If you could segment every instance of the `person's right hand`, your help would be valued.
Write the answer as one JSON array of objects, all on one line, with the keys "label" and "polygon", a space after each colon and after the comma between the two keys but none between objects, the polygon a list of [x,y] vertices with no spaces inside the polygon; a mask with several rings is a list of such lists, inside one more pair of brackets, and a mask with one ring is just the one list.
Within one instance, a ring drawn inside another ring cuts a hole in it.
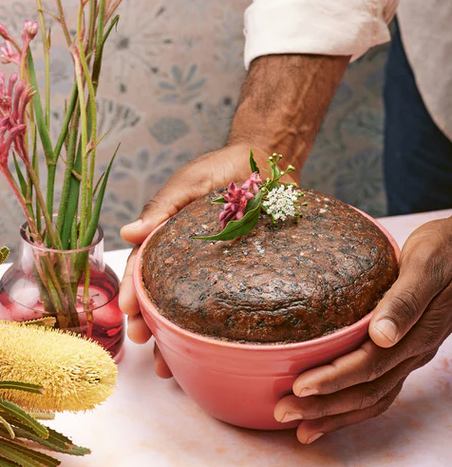
[{"label": "person's right hand", "polygon": [[[185,206],[199,197],[211,192],[215,189],[226,186],[232,181],[238,181],[246,179],[250,175],[249,156],[249,149],[253,149],[255,159],[260,168],[265,168],[270,153],[253,145],[236,144],[201,156],[182,167],[170,177],[168,181],[144,207],[139,217],[135,222],[123,226],[120,233],[123,239],[127,242],[139,245],[161,223],[176,213]],[[128,317],[128,335],[133,342],[140,343],[146,343],[151,336],[151,332],[144,321],[141,315],[132,280],[133,265],[138,248],[137,245],[129,256],[119,294],[119,305],[121,309]],[[172,376],[155,345],[155,372],[162,377]],[[290,176],[296,177],[298,173],[294,172]]]}]

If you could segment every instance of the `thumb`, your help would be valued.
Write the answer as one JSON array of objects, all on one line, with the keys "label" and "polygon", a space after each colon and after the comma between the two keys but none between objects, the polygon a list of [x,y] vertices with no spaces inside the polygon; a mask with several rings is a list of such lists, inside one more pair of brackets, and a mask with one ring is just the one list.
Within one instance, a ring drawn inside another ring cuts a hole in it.
[{"label": "thumb", "polygon": [[120,229],[120,234],[124,241],[135,244],[141,244],[150,233],[160,224],[176,213],[178,209],[175,204],[170,198],[166,198],[157,193],[152,199],[147,202],[137,220],[131,223],[125,225]]},{"label": "thumb", "polygon": [[436,296],[439,291],[438,286],[427,272],[424,267],[412,267],[415,265],[410,265],[409,267],[401,268],[399,277],[380,302],[374,311],[369,327],[369,334],[373,342],[377,345],[384,348],[391,347],[402,339],[420,318],[431,301]]},{"label": "thumb", "polygon": [[[212,187],[210,172],[205,168],[199,167],[202,163],[202,157],[187,164],[172,175],[166,183],[144,207],[138,219],[134,222],[123,226],[120,232],[121,237],[127,242],[135,244],[141,244],[150,233],[159,225],[170,217],[176,214],[179,210],[199,197],[210,191]],[[206,166],[211,172],[214,166],[211,164]]]}]

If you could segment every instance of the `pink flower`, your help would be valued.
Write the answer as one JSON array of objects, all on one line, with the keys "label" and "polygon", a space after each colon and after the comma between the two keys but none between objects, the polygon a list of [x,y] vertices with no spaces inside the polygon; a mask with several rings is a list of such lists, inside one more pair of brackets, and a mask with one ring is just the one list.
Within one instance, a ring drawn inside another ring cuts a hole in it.
[{"label": "pink flower", "polygon": [[7,41],[12,42],[12,39],[6,28],[3,24],[0,23],[0,36],[4,38]]},{"label": "pink flower", "polygon": [[26,107],[32,98],[33,94],[32,88],[25,82],[20,80],[16,73],[12,74],[6,85],[4,72],[0,71],[0,165],[3,170],[7,167],[7,162],[11,147],[13,144],[18,155],[25,163],[28,163],[28,153],[25,144],[24,137],[26,130],[26,126],[25,117]]},{"label": "pink flower", "polygon": [[11,42],[7,41],[6,41],[4,46],[0,48],[0,60],[2,64],[14,63],[18,65],[20,64],[20,58],[21,58],[20,54],[16,53],[11,44]]},{"label": "pink flower", "polygon": [[228,187],[228,192],[224,195],[224,199],[228,202],[224,206],[223,211],[220,213],[219,218],[221,224],[221,228],[224,229],[229,221],[234,220],[239,220],[243,218],[245,214],[245,210],[248,202],[259,190],[258,184],[263,182],[256,171],[245,181],[241,188],[237,188],[235,183],[231,182]]},{"label": "pink flower", "polygon": [[24,43],[26,42],[29,44],[31,40],[33,40],[36,35],[38,31],[38,23],[30,20],[25,20],[23,30],[22,39]]},{"label": "pink flower", "polygon": [[15,126],[15,127],[9,130],[5,127],[0,124],[0,169],[2,172],[7,170],[8,161],[8,157],[10,150],[11,146],[17,139],[22,138],[22,140],[26,130],[26,125],[24,124]]},{"label": "pink flower", "polygon": [[245,182],[242,186],[242,190],[243,189],[247,190],[251,188],[251,190],[255,193],[253,194],[257,194],[259,190],[259,184],[263,182],[262,181],[258,172],[253,172],[250,176]]}]

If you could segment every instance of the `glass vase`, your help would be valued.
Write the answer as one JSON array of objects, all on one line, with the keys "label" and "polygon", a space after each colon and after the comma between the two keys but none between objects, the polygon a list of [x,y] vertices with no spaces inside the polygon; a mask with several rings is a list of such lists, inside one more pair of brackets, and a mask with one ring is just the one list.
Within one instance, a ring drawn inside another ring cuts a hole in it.
[{"label": "glass vase", "polygon": [[51,317],[55,320],[55,326],[94,340],[103,346],[118,363],[122,355],[125,329],[123,315],[118,305],[119,280],[115,273],[104,261],[104,232],[99,226],[93,242],[89,247],[73,250],[54,250],[32,242],[28,234],[27,223],[20,228],[20,240],[19,257],[4,274],[0,280],[0,320],[17,321],[26,321]]}]

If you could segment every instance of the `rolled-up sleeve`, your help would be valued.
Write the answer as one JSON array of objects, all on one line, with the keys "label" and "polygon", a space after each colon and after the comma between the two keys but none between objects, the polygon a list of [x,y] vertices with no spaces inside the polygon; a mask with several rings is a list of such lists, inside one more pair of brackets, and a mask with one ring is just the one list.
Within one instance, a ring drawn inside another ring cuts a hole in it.
[{"label": "rolled-up sleeve", "polygon": [[389,41],[390,35],[387,25],[395,12],[399,0],[254,0],[245,13],[245,64],[247,68],[252,60],[263,55],[290,53],[337,55],[350,55],[355,59],[374,46]]}]

